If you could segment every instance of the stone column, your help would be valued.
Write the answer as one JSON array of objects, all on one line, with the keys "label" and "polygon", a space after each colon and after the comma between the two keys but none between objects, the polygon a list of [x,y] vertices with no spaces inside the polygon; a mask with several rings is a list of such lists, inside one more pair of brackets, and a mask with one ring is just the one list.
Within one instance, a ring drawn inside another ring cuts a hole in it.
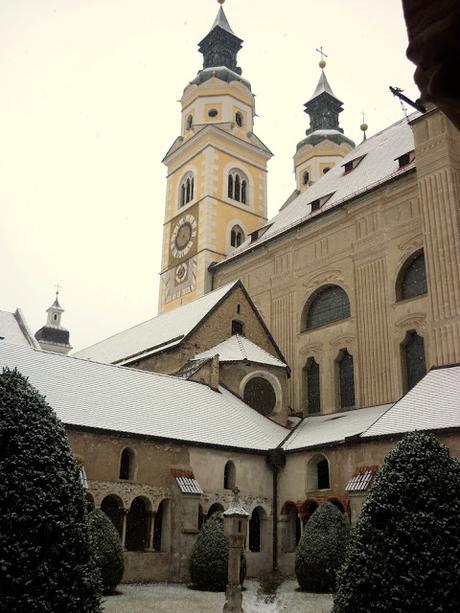
[{"label": "stone column", "polygon": [[126,552],[126,538],[127,520],[128,510],[124,509],[121,510],[122,516],[122,528],[121,543],[122,547]]},{"label": "stone column", "polygon": [[153,543],[154,539],[154,532],[156,512],[152,511],[148,513],[149,518],[147,534],[147,542],[146,551],[154,551],[154,547]]}]

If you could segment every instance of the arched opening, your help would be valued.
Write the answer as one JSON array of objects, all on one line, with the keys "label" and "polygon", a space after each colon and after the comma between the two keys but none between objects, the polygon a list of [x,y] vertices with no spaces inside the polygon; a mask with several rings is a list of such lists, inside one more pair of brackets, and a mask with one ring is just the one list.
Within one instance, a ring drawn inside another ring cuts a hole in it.
[{"label": "arched opening", "polygon": [[230,242],[232,247],[236,248],[238,247],[244,242],[245,236],[243,231],[239,225],[235,225],[231,230],[230,237]]},{"label": "arched opening", "polygon": [[246,383],[243,396],[244,402],[263,415],[268,415],[272,413],[276,404],[276,394],[274,388],[268,380],[262,377],[255,376]]},{"label": "arched opening", "polygon": [[286,525],[284,543],[284,553],[290,553],[294,552],[301,537],[301,523],[297,507],[294,502],[288,501],[282,507],[281,514],[286,516]]},{"label": "arched opening", "polygon": [[299,512],[302,524],[305,525],[310,518],[313,513],[315,512],[319,505],[317,501],[313,499],[307,499],[300,505]]},{"label": "arched opening", "polygon": [[184,206],[193,200],[194,196],[194,177],[192,173],[187,173],[183,178],[181,182],[180,189],[180,207]]},{"label": "arched opening", "polygon": [[266,515],[264,509],[261,507],[256,507],[253,511],[249,520],[249,534],[248,547],[251,552],[260,552],[264,550],[264,537],[263,533],[264,527],[264,522]]},{"label": "arched opening", "polygon": [[345,514],[345,508],[343,504],[339,499],[335,497],[330,497],[332,498],[328,498],[328,502],[329,502],[335,506],[344,514]]},{"label": "arched opening", "polygon": [[318,289],[305,305],[302,316],[302,330],[315,328],[350,317],[350,303],[346,292],[340,287],[336,285],[329,285]]},{"label": "arched opening", "polygon": [[345,349],[341,351],[337,360],[337,368],[338,388],[339,404],[340,408],[352,408],[355,404],[355,396],[354,373],[353,356]]},{"label": "arched opening", "polygon": [[121,540],[123,528],[123,521],[124,515],[123,504],[121,500],[117,497],[113,495],[109,495],[103,499],[101,505],[101,509],[110,519],[117,530]]},{"label": "arched opening", "polygon": [[153,547],[154,551],[160,552],[165,550],[165,540],[164,536],[166,523],[167,519],[167,510],[168,500],[162,500],[159,505],[154,519],[153,534]]},{"label": "arched opening", "polygon": [[188,115],[186,122],[186,129],[189,130],[192,128],[193,120],[193,119],[192,115]]},{"label": "arched opening", "polygon": [[330,483],[329,464],[327,458],[322,454],[317,454],[309,460],[307,466],[307,490],[325,490],[330,488]]},{"label": "arched opening", "polygon": [[224,508],[222,504],[218,503],[213,503],[210,507],[206,516],[206,519],[208,519],[215,513],[220,513],[224,512]]},{"label": "arched opening", "polygon": [[227,194],[229,198],[247,205],[248,198],[247,189],[248,182],[246,176],[239,170],[234,169],[230,171],[228,177],[227,190]]},{"label": "arched opening", "polygon": [[403,373],[404,377],[405,391],[408,391],[414,387],[422,378],[426,373],[426,367],[424,343],[423,337],[418,335],[414,330],[407,333],[406,337],[401,347],[402,353]]},{"label": "arched opening", "polygon": [[231,334],[233,335],[237,334],[243,336],[244,334],[244,323],[238,320],[232,320],[231,329]]},{"label": "arched opening", "polygon": [[313,357],[309,357],[304,370],[304,379],[306,386],[306,397],[307,413],[312,414],[320,412],[321,403],[320,400],[320,367]]},{"label": "arched opening", "polygon": [[124,448],[121,454],[120,463],[119,478],[123,480],[132,480],[134,477],[134,458],[135,456],[133,450],[129,448]]},{"label": "arched opening", "polygon": [[224,473],[224,489],[232,490],[235,486],[236,480],[236,472],[234,463],[230,460],[225,464]]},{"label": "arched opening", "polygon": [[424,254],[421,250],[406,260],[399,273],[396,285],[396,294],[397,300],[403,300],[426,294],[427,292],[427,281]]},{"label": "arched opening", "polygon": [[147,546],[148,540],[149,516],[146,502],[143,498],[137,497],[132,501],[130,509],[127,516],[126,533],[126,549],[130,551],[144,551]]}]

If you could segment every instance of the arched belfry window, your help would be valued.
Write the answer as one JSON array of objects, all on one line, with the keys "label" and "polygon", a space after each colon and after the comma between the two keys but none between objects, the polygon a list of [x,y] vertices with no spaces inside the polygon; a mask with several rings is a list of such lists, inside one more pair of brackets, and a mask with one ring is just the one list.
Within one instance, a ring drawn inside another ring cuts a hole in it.
[{"label": "arched belfry window", "polygon": [[347,294],[341,287],[334,285],[331,285],[319,288],[305,306],[302,319],[302,325],[303,329],[310,329],[318,327],[350,317],[350,303]]},{"label": "arched belfry window", "polygon": [[305,171],[303,174],[303,185],[308,185],[310,180],[310,175],[308,171]]},{"label": "arched belfry window", "polygon": [[120,461],[119,479],[128,480],[133,479],[134,473],[134,452],[128,448],[124,448],[121,454]]},{"label": "arched belfry window", "polygon": [[316,413],[320,412],[320,369],[319,365],[314,358],[308,358],[305,368],[306,399],[307,409],[308,413]]},{"label": "arched belfry window", "polygon": [[338,386],[340,408],[349,408],[355,405],[354,369],[352,355],[346,349],[341,352],[337,362]]},{"label": "arched belfry window", "polygon": [[231,246],[236,248],[240,246],[243,242],[245,240],[245,236],[243,231],[241,227],[238,225],[236,225],[232,227],[230,236],[230,240]]},{"label": "arched belfry window", "polygon": [[187,173],[184,177],[181,182],[180,189],[180,207],[184,206],[193,200],[194,196],[194,177],[192,173]]},{"label": "arched belfry window", "polygon": [[397,286],[396,291],[398,300],[403,300],[421,295],[427,293],[427,284],[425,263],[423,251],[409,258],[403,266],[398,276]]},{"label": "arched belfry window", "polygon": [[422,378],[426,373],[426,368],[424,342],[423,337],[418,335],[416,331],[410,331],[407,335],[402,345],[402,358],[405,383],[405,388],[407,392],[414,387]]},{"label": "arched belfry window", "polygon": [[236,475],[235,466],[233,462],[229,460],[225,465],[224,472],[224,489],[232,490],[235,486],[236,479]]},{"label": "arched belfry window", "polygon": [[248,182],[246,176],[239,170],[234,169],[229,172],[228,178],[228,187],[227,192],[228,198],[235,200],[244,204],[248,204]]}]

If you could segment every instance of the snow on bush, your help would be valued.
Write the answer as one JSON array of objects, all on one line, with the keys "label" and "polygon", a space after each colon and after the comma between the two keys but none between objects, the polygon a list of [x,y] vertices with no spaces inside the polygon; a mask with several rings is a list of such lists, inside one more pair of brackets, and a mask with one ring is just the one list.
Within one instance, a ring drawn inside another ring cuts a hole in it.
[{"label": "snow on bush", "polygon": [[102,580],[103,590],[105,594],[111,593],[121,581],[124,570],[124,564],[123,551],[117,530],[109,518],[103,511],[97,509],[90,512],[88,516],[89,524],[95,559],[97,565],[100,571]]},{"label": "snow on bush", "polygon": [[365,503],[348,551],[345,564],[339,575],[338,591],[335,598],[334,613],[401,612],[435,612],[452,613],[460,611],[460,463],[450,457],[448,449],[439,443],[434,436],[420,433],[413,433],[408,435],[388,454]]},{"label": "snow on bush", "polygon": [[93,560],[90,544],[84,495],[77,468],[63,426],[45,400],[17,370],[4,370],[0,377],[0,609],[9,613],[48,613],[62,611],[68,613],[95,613],[100,611],[99,574]]},{"label": "snow on bush", "polygon": [[[223,519],[222,513],[214,513],[204,524],[200,532],[194,545],[190,559],[189,567],[191,579],[193,586],[199,589],[214,591],[224,591],[227,585],[228,571],[228,561],[229,549],[228,542],[224,534]],[[246,573],[246,559],[242,553],[241,562],[240,583],[243,584]]]},{"label": "snow on bush", "polygon": [[302,590],[321,593],[331,592],[335,589],[336,581],[336,572],[343,562],[349,533],[349,526],[347,518],[333,503],[326,502],[315,511],[307,522],[296,552],[295,571],[298,582]]}]

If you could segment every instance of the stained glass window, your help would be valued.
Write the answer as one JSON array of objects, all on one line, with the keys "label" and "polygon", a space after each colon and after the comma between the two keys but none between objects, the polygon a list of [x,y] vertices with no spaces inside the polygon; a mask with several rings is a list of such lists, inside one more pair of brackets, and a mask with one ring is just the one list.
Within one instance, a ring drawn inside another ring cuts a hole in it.
[{"label": "stained glass window", "polygon": [[423,338],[414,331],[409,333],[403,346],[403,359],[405,370],[405,381],[407,391],[414,387],[426,373],[424,342]]},{"label": "stained glass window", "polygon": [[310,358],[307,363],[306,370],[307,400],[307,407],[308,413],[316,413],[320,411],[320,377],[319,366],[313,358]]},{"label": "stained glass window", "polygon": [[345,350],[342,354],[338,362],[339,385],[340,407],[345,408],[351,407],[355,405],[354,373],[353,364],[353,357]]},{"label": "stained glass window", "polygon": [[314,328],[336,321],[350,317],[350,305],[348,297],[345,291],[338,286],[327,286],[317,292],[313,299],[308,307],[306,319],[306,329]]},{"label": "stained glass window", "polygon": [[427,284],[425,262],[423,252],[418,255],[407,265],[403,268],[399,283],[399,299],[402,300],[410,298],[427,293]]}]

